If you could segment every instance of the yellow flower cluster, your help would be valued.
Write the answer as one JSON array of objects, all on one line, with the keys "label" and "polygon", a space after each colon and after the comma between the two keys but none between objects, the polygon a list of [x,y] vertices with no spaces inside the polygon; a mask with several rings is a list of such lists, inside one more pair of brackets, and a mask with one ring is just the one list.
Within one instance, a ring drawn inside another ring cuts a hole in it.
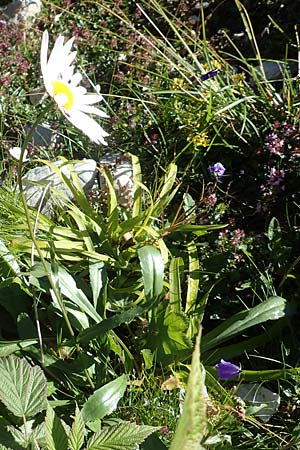
[{"label": "yellow flower cluster", "polygon": [[206,132],[201,132],[201,133],[194,135],[190,135],[188,139],[190,141],[194,144],[195,147],[200,147],[200,146],[204,147],[208,147],[210,142],[208,136]]}]

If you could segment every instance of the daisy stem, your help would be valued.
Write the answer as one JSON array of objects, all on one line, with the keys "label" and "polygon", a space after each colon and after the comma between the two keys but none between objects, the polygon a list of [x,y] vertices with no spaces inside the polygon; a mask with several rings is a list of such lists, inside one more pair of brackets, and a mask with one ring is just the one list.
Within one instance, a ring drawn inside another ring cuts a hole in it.
[{"label": "daisy stem", "polygon": [[[22,178],[23,156],[33,134],[36,127],[41,121],[52,105],[49,102],[49,106],[45,107],[35,121],[34,121],[32,126],[26,135],[23,143],[21,147],[21,151],[20,158],[18,164],[18,182],[19,190],[24,210],[29,233],[33,243],[44,269],[46,275],[49,281],[52,290],[56,297],[58,302],[66,324],[71,336],[74,337],[74,332],[70,322],[63,302],[59,290],[56,286],[48,269],[47,263],[39,246],[31,220],[29,209],[27,203],[23,186],[22,182]],[[37,324],[38,322],[36,303],[34,306]],[[39,341],[42,353],[41,341],[42,343],[40,332],[38,331],[39,336]],[[39,329],[39,325],[37,328]]]}]

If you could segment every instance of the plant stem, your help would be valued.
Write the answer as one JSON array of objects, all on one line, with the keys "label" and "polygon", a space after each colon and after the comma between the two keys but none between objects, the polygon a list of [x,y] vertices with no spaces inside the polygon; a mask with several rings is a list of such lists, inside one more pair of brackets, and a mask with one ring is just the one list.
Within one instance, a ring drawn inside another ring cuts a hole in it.
[{"label": "plant stem", "polygon": [[23,158],[25,151],[32,136],[36,127],[41,121],[50,107],[50,105],[44,109],[34,122],[32,126],[27,134],[21,147],[21,153],[18,165],[18,182],[19,190],[24,210],[29,233],[45,271],[45,273],[49,281],[51,288],[56,296],[57,300],[59,304],[65,321],[67,325],[69,331],[72,337],[74,337],[74,333],[65,308],[59,292],[54,283],[51,274],[48,269],[46,261],[40,248],[37,240],[35,234],[31,221],[29,209],[27,203],[23,186],[22,181],[22,176]]}]

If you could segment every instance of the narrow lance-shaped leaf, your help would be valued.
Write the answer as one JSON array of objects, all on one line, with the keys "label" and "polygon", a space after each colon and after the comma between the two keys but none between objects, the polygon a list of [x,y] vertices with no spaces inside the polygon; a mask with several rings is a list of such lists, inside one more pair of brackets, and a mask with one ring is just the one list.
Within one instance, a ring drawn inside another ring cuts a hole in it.
[{"label": "narrow lance-shaped leaf", "polygon": [[134,196],[132,211],[132,217],[136,217],[140,215],[142,212],[142,191],[141,187],[142,179],[141,168],[138,157],[134,155],[131,154],[132,161],[133,177],[133,198]]},{"label": "narrow lance-shaped leaf", "polygon": [[170,299],[169,303],[171,308],[174,312],[181,312],[182,310],[181,286],[181,282],[183,271],[184,265],[183,261],[181,257],[177,257],[171,259],[169,271],[169,277],[170,289],[169,291]]},{"label": "narrow lance-shaped leaf", "polygon": [[53,409],[48,405],[45,421],[45,437],[47,445],[47,450],[68,450],[68,440],[66,431],[60,419],[56,415]]},{"label": "narrow lance-shaped leaf", "polygon": [[191,371],[189,377],[186,396],[183,407],[183,411],[178,423],[170,448],[170,450],[205,450],[201,445],[201,441],[206,433],[206,390],[204,381],[205,379],[205,374],[200,362],[200,340],[201,336],[199,331],[196,341],[195,349],[193,353],[192,360]]},{"label": "narrow lance-shaped leaf", "polygon": [[200,265],[195,242],[191,241],[187,246],[188,253],[189,259],[189,271],[187,291],[186,302],[185,312],[190,314],[195,306],[199,289],[199,277]]},{"label": "narrow lance-shaped leaf", "polygon": [[12,356],[4,358],[0,358],[0,399],[13,414],[18,417],[30,417],[34,416],[46,408],[47,392],[47,383],[43,372],[38,366],[32,367],[26,360]]},{"label": "narrow lance-shaped leaf", "polygon": [[203,337],[201,348],[203,353],[216,347],[233,337],[241,333],[245,330],[251,327],[270,320],[276,320],[286,315],[286,300],[281,297],[275,296],[268,299],[268,300],[256,306],[249,310],[239,312],[225,321]]},{"label": "narrow lance-shaped leaf", "polygon": [[83,420],[82,415],[77,405],[76,407],[75,418],[73,423],[72,425],[71,432],[69,438],[69,444],[70,450],[80,450],[83,445],[84,441],[85,426]]},{"label": "narrow lance-shaped leaf", "polygon": [[[89,327],[89,328],[80,332],[77,338],[78,343],[83,345],[88,344],[91,340],[99,337],[106,333],[107,331],[112,330],[122,324],[127,322],[131,322],[135,317],[140,316],[144,314],[152,307],[153,307],[155,302],[148,302],[148,303],[134,307],[128,310],[105,319],[101,322]],[[72,345],[72,340],[66,344]]]}]

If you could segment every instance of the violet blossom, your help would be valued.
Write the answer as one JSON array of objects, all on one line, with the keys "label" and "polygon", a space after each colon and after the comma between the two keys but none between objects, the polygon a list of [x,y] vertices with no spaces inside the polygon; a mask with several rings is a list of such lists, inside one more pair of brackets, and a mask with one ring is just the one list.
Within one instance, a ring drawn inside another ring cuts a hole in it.
[{"label": "violet blossom", "polygon": [[217,178],[221,178],[224,174],[226,170],[226,168],[221,164],[223,163],[218,162],[213,165],[211,165],[208,167],[208,171],[212,174]]},{"label": "violet blossom", "polygon": [[224,361],[226,360],[221,359],[221,362],[214,366],[217,370],[218,377],[225,380],[239,376],[241,369],[240,367],[230,362]]}]

